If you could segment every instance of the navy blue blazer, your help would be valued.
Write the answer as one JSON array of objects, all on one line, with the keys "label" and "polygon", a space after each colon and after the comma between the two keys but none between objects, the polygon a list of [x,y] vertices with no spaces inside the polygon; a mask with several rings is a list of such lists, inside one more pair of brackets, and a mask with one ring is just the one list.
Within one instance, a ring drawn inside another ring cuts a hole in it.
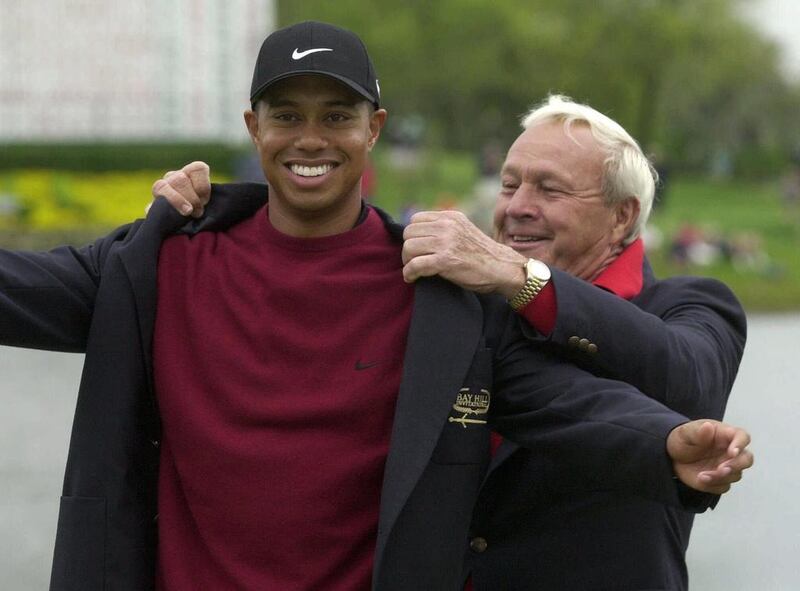
[{"label": "navy blue blazer", "polygon": [[[502,299],[476,296],[438,278],[418,281],[383,486],[376,544],[373,589],[382,591],[455,590],[462,584],[463,550],[473,506],[486,471],[490,426],[520,444],[552,452],[554,461],[569,461],[589,475],[599,465],[615,467],[607,485],[640,492],[664,502],[680,503],[663,443],[668,432],[686,419],[620,382],[599,379],[529,343],[521,334],[518,321]],[[52,591],[145,591],[153,588],[157,533],[156,488],[161,430],[153,383],[151,346],[156,310],[156,267],[161,240],[174,232],[219,231],[255,212],[267,199],[264,185],[214,186],[212,200],[203,219],[187,222],[163,200],[156,201],[146,219],[120,229],[82,249],[64,247],[45,253],[0,251],[0,343],[55,350],[82,351],[86,354],[72,431],[57,530],[51,582]],[[390,232],[400,241],[402,228],[384,218]]]},{"label": "navy blue blazer", "polygon": [[[539,450],[526,450],[507,441],[501,446],[483,486],[471,525],[471,538],[481,540],[466,551],[476,591],[515,590],[626,591],[664,589],[685,590],[689,586],[685,558],[693,514],[646,498],[631,491],[611,490],[606,481],[615,468],[607,463],[592,478],[564,463],[557,463]],[[745,315],[733,293],[717,280],[694,277],[673,277],[659,282],[645,259],[643,291],[629,302],[555,269],[552,277],[558,298],[558,318],[553,332],[547,339],[528,326],[525,330],[531,339],[596,374],[626,381],[660,402],[692,418],[721,418],[742,356],[746,335]],[[582,338],[597,346],[593,355],[575,344]]]}]

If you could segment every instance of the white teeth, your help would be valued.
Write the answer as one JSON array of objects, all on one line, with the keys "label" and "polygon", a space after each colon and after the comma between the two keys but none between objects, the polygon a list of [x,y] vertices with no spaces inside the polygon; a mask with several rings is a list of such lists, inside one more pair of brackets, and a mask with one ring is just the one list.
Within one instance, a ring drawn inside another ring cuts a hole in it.
[{"label": "white teeth", "polygon": [[296,164],[292,164],[290,168],[293,173],[299,176],[308,177],[313,177],[320,176],[325,174],[335,167],[331,164],[325,164],[317,166],[305,166]]},{"label": "white teeth", "polygon": [[515,242],[532,242],[540,240],[540,239],[535,237],[525,236],[513,235],[512,238]]}]

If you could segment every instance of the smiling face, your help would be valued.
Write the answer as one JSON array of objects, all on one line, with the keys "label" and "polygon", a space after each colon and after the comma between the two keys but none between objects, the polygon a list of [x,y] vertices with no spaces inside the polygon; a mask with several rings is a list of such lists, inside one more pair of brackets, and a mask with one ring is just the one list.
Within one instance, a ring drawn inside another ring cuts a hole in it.
[{"label": "smiling face", "polygon": [[495,207],[494,222],[497,240],[523,254],[587,280],[591,279],[618,253],[638,211],[638,202],[632,198],[619,204],[608,205],[602,192],[605,154],[587,126],[575,123],[570,130],[573,139],[567,135],[561,122],[546,122],[525,130],[510,148],[501,172],[502,188]]},{"label": "smiling face", "polygon": [[356,223],[361,206],[360,179],[366,164],[369,151],[377,139],[386,117],[386,110],[375,110],[367,101],[333,78],[320,75],[303,75],[288,78],[274,84],[266,92],[256,111],[245,111],[245,119],[251,138],[257,149],[269,187],[269,214],[273,227],[286,234],[302,237],[326,236],[347,231]]}]

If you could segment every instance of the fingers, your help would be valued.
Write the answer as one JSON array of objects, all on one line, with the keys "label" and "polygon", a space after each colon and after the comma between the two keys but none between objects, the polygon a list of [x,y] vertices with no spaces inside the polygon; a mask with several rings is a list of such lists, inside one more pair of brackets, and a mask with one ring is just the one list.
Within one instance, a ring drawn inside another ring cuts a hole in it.
[{"label": "fingers", "polygon": [[416,213],[411,217],[409,222],[404,231],[404,239],[426,236],[438,236],[443,234],[456,232],[460,226],[472,225],[463,213],[455,211],[422,211]]},{"label": "fingers", "polygon": [[459,219],[463,218],[464,221],[468,221],[466,216],[461,212],[453,210],[440,210],[438,211],[421,211],[414,213],[410,219],[410,224],[425,222],[431,222],[448,219]]},{"label": "fingers", "polygon": [[676,475],[686,484],[701,491],[719,494],[727,492],[732,484],[742,479],[744,471],[750,468],[754,462],[753,454],[747,447],[750,443],[750,435],[744,430],[718,421],[702,419],[682,424],[668,435],[667,444],[668,452],[672,458]]},{"label": "fingers", "polygon": [[754,454],[748,449],[742,449],[736,456],[721,463],[720,468],[728,470],[729,480],[733,482],[740,480],[742,476],[743,471],[753,466],[754,462]]},{"label": "fingers", "polygon": [[444,269],[442,262],[447,256],[448,249],[455,243],[454,239],[457,228],[449,221],[455,216],[464,215],[457,212],[423,211],[413,215],[408,226],[403,230],[404,244],[402,249],[403,271],[404,280],[409,283],[413,282],[422,277],[431,276],[441,273]]},{"label": "fingers", "polygon": [[438,274],[437,257],[433,254],[415,256],[405,263],[403,269],[403,278],[406,283],[412,283],[422,277],[434,276]]},{"label": "fingers", "polygon": [[[194,210],[194,205],[176,190],[164,179],[158,179],[152,186],[151,191],[153,198],[163,197],[177,210],[184,216],[190,215]],[[150,210],[148,205],[147,211]]]},{"label": "fingers", "polygon": [[705,485],[699,486],[696,488],[702,492],[710,493],[718,495],[722,495],[730,490],[731,486],[730,484],[721,484],[719,485]]},{"label": "fingers", "polygon": [[210,169],[208,165],[201,161],[195,161],[183,167],[182,171],[188,176],[195,193],[200,199],[202,205],[205,206],[210,198],[211,185],[210,180]]},{"label": "fingers", "polygon": [[405,282],[412,282],[422,277],[440,275],[467,288],[471,287],[464,282],[463,273],[477,265],[479,258],[474,248],[474,241],[469,241],[470,234],[466,226],[454,222],[454,217],[464,215],[457,212],[421,212],[412,217],[412,221],[404,230],[404,242],[402,250],[403,270]]},{"label": "fingers", "polygon": [[708,420],[695,421],[695,423],[702,422],[695,435],[695,443],[701,446],[706,445],[713,446],[718,449],[722,449],[727,448],[727,455],[732,458],[735,457],[750,444],[751,439],[749,433],[743,429],[730,425],[716,421]]},{"label": "fingers", "polygon": [[714,422],[706,420],[696,420],[688,424],[696,427],[692,432],[690,430],[691,444],[704,447],[710,445],[714,440],[716,434],[717,426]]},{"label": "fingers", "polygon": [[673,459],[678,459],[682,460],[689,459],[693,459],[698,450],[709,448],[712,444],[716,432],[715,421],[705,420],[695,420],[680,425],[673,430],[668,436],[667,441],[667,446],[668,452]]},{"label": "fingers", "polygon": [[[179,200],[180,210],[184,215],[190,214],[194,217],[198,217],[202,214],[205,204],[192,185],[192,180],[185,170],[184,168],[179,171],[171,171],[164,175],[163,181],[173,190],[167,192],[165,196],[175,208],[176,204],[172,202],[171,196]],[[187,203],[192,207],[191,211],[188,210]]]},{"label": "fingers", "polygon": [[445,251],[446,244],[440,237],[429,235],[423,235],[416,237],[405,237],[402,252],[403,263],[406,264],[414,258],[428,254],[433,254]]},{"label": "fingers", "polygon": [[171,205],[183,215],[201,216],[210,197],[210,175],[208,166],[204,163],[198,161],[186,165],[179,171],[168,171],[163,178],[156,181],[153,185],[151,190],[154,198],[161,196],[167,199]]},{"label": "fingers", "polygon": [[699,481],[708,485],[714,485],[729,484],[741,479],[741,472],[737,472],[732,478],[733,471],[731,467],[723,465],[719,465],[716,469],[699,472],[697,477]]},{"label": "fingers", "polygon": [[733,427],[727,427],[728,430],[733,431],[728,436],[730,439],[730,443],[728,447],[728,452],[730,457],[735,457],[750,444],[751,439],[749,433],[742,429]]},{"label": "fingers", "polygon": [[[750,439],[748,434],[741,429],[731,428],[736,431],[735,435],[739,439],[735,445],[735,454],[720,463],[715,469],[698,472],[697,479],[701,490],[721,494],[729,489],[732,484],[740,481],[743,476],[743,472],[754,465],[754,456],[752,452],[743,446],[749,444]],[[729,428],[723,424],[722,428]],[[729,448],[728,454],[732,453]]]},{"label": "fingers", "polygon": [[742,475],[740,471],[735,471],[731,468],[727,466],[721,466],[716,469],[697,473],[696,482],[692,487],[703,492],[718,494],[722,494],[730,490],[732,484],[741,480]]}]

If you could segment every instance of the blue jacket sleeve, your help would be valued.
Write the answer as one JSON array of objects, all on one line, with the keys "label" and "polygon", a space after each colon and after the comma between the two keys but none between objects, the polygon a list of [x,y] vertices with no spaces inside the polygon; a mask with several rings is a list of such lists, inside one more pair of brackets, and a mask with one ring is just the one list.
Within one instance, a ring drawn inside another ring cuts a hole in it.
[{"label": "blue jacket sleeve", "polygon": [[113,242],[123,239],[129,226],[124,226],[106,237],[82,248],[63,246],[47,252],[35,252],[0,250],[0,343],[5,345],[70,352],[84,352],[104,260]]},{"label": "blue jacket sleeve", "polygon": [[509,322],[504,334],[495,346],[494,389],[490,414],[493,428],[514,443],[534,450],[548,467],[543,470],[549,478],[572,479],[584,486],[598,485],[607,490],[616,489],[642,495],[670,505],[681,506],[678,488],[674,485],[672,463],[666,451],[666,438],[670,431],[688,419],[643,395],[629,384],[597,377],[530,343],[519,334],[517,322]]},{"label": "blue jacket sleeve", "polygon": [[568,358],[593,373],[629,383],[656,400],[691,418],[721,418],[741,360],[746,336],[746,322],[744,312],[734,295],[724,284],[712,279],[692,277],[677,277],[651,283],[631,303],[566,273],[553,270],[553,281],[558,303],[558,314],[555,329],[547,339],[526,324],[524,330],[531,340],[549,343],[557,353]]}]

